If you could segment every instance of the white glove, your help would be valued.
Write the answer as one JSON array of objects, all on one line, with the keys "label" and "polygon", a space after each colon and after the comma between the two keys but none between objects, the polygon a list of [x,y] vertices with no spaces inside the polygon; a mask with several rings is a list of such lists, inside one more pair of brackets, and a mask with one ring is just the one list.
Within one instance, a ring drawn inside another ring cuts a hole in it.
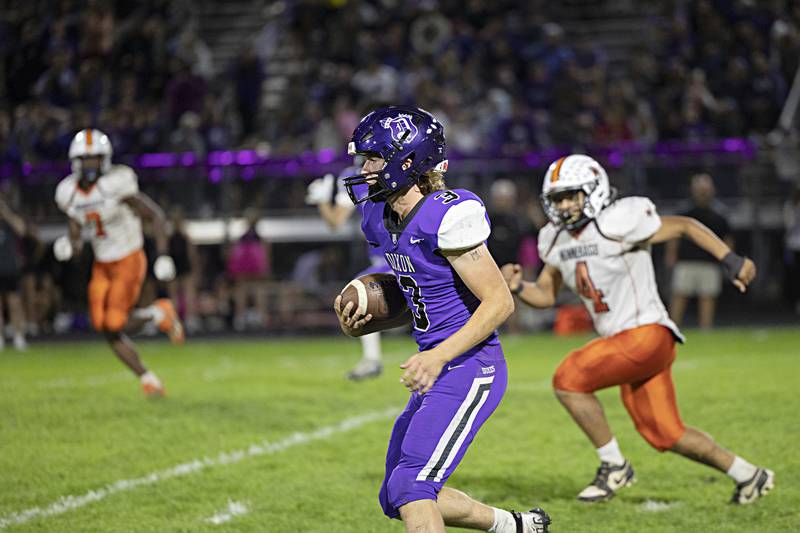
[{"label": "white glove", "polygon": [[161,255],[156,260],[154,264],[153,269],[156,278],[160,281],[170,281],[174,279],[176,275],[176,268],[173,259],[167,255]]},{"label": "white glove", "polygon": [[61,262],[67,261],[73,256],[73,247],[68,236],[64,235],[55,240],[53,244],[53,252],[56,259]]},{"label": "white glove", "polygon": [[333,195],[336,179],[333,174],[328,174],[323,177],[314,180],[308,185],[305,201],[308,205],[318,205],[324,203],[330,203],[333,199]]}]

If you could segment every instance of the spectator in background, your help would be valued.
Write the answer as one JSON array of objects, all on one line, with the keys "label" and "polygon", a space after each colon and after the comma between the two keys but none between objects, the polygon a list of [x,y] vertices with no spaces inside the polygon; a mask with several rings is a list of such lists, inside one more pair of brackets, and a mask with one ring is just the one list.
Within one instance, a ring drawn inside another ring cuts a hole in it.
[{"label": "spectator in background", "polygon": [[513,181],[506,179],[494,180],[490,188],[488,214],[492,224],[492,232],[487,243],[489,249],[498,264],[517,263],[519,244],[522,239],[523,230],[517,204],[518,193],[517,188]]},{"label": "spectator in background", "polygon": [[[518,197],[517,187],[513,181],[506,179],[499,179],[492,183],[489,194],[488,215],[492,223],[492,231],[487,242],[487,246],[496,262],[500,265],[519,262],[520,242],[522,241],[523,233],[521,218],[517,203]],[[518,329],[519,315],[513,314],[506,320],[506,326],[510,332],[514,332]]]},{"label": "spectator in background", "polygon": [[197,250],[187,234],[183,212],[182,208],[176,207],[170,211],[170,235],[168,244],[169,254],[175,262],[176,272],[175,279],[167,283],[169,298],[179,306],[187,332],[197,332],[200,328],[200,323],[197,312],[197,288],[198,258]]},{"label": "spectator in background", "polygon": [[0,197],[0,350],[5,348],[5,330],[3,322],[3,306],[7,309],[9,318],[13,328],[13,344],[16,349],[22,351],[26,349],[27,345],[24,334],[25,322],[24,312],[19,292],[20,282],[22,271],[22,261],[19,255],[17,239],[22,237],[25,233],[25,221],[11,209],[2,197]]},{"label": "spectator in background", "polygon": [[800,315],[800,186],[796,186],[783,206],[783,218],[785,230],[784,242],[785,246],[786,280],[786,292],[793,309],[796,314]]},{"label": "spectator in background", "polygon": [[192,73],[190,66],[183,61],[176,59],[172,64],[173,75],[166,87],[166,95],[168,114],[173,125],[187,112],[202,113],[203,105],[207,87],[204,79]]},{"label": "spectator in background", "polygon": [[383,102],[395,100],[398,81],[397,70],[390,66],[380,63],[377,57],[373,55],[368,58],[365,67],[357,71],[352,79],[353,88],[360,92],[363,97],[371,102]]},{"label": "spectator in background", "polygon": [[187,111],[181,115],[179,122],[179,127],[174,131],[170,137],[170,144],[171,150],[178,152],[191,152],[198,156],[203,156],[206,152],[204,139],[200,131],[200,116],[196,113],[192,111]]},{"label": "spectator in background", "polygon": [[[263,242],[256,229],[256,225],[259,219],[257,210],[250,209],[245,212],[247,224],[247,230],[231,248],[229,254],[227,262],[227,272],[233,283],[234,316],[233,323],[235,331],[243,331],[250,326],[259,327],[264,326],[267,320],[267,282],[271,272],[270,248],[268,243]],[[253,297],[254,309],[248,313],[248,300]]]},{"label": "spectator in background", "polygon": [[48,305],[42,305],[44,298],[40,298],[39,285],[40,279],[44,273],[43,264],[48,248],[38,236],[38,230],[28,217],[21,217],[24,224],[24,232],[21,236],[19,242],[22,253],[21,286],[20,292],[26,321],[25,327],[27,334],[34,336],[39,333],[41,323],[43,323],[45,309]]},{"label": "spectator in background", "polygon": [[[689,298],[698,297],[699,326],[707,331],[713,327],[717,298],[722,288],[722,275],[716,259],[702,249],[686,240],[668,242],[665,257],[667,266],[672,272],[672,296],[670,308],[670,315],[677,325],[681,325]],[[711,176],[707,174],[697,174],[691,178],[691,194],[692,208],[679,214],[696,219],[722,238],[729,247],[733,248],[734,243],[729,224],[719,207],[714,205],[715,188]]]},{"label": "spectator in background", "polygon": [[240,121],[242,138],[247,139],[255,133],[261,99],[262,85],[265,78],[265,74],[259,58],[253,46],[247,46],[237,58],[232,69],[231,77],[235,85],[236,103]]}]

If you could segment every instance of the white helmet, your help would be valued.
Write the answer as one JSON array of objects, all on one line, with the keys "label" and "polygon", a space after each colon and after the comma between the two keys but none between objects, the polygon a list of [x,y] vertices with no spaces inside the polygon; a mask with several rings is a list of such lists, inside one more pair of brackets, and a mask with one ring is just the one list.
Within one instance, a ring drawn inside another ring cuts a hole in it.
[{"label": "white helmet", "polygon": [[557,226],[566,223],[552,201],[552,195],[560,192],[582,190],[585,194],[585,200],[581,210],[584,216],[582,220],[567,224],[567,229],[574,229],[583,225],[587,221],[597,216],[601,210],[612,202],[616,195],[616,191],[610,186],[607,173],[599,163],[588,155],[574,154],[559,159],[551,163],[546,173],[543,184],[541,197],[545,211],[552,223]]},{"label": "white helmet", "polygon": [[97,129],[90,128],[79,131],[74,137],[70,144],[68,155],[71,162],[72,171],[77,174],[81,174],[82,166],[81,157],[94,156],[102,156],[100,174],[106,174],[110,169],[113,150],[110,140],[107,135]]}]

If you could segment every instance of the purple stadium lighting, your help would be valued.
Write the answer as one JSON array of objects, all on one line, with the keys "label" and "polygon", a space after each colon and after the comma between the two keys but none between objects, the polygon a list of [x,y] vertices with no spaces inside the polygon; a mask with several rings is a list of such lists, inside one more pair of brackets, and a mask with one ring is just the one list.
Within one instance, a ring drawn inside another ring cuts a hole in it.
[{"label": "purple stadium lighting", "polygon": [[170,167],[175,166],[176,155],[171,153],[152,153],[148,154],[144,154],[139,157],[138,166],[145,168],[153,168]]},{"label": "purple stadium lighting", "polygon": [[236,163],[239,165],[252,165],[256,164],[260,160],[256,152],[252,150],[245,150],[236,152]]},{"label": "purple stadium lighting", "polygon": [[222,181],[223,174],[222,169],[218,167],[214,167],[210,169],[208,176],[208,181],[211,183],[217,184]]},{"label": "purple stadium lighting", "polygon": [[190,152],[186,152],[181,155],[180,161],[182,166],[191,166],[195,164],[197,159],[194,153]]},{"label": "purple stadium lighting", "polygon": [[334,162],[337,156],[337,151],[331,148],[324,148],[319,151],[317,155],[317,161],[322,164],[328,164]]}]

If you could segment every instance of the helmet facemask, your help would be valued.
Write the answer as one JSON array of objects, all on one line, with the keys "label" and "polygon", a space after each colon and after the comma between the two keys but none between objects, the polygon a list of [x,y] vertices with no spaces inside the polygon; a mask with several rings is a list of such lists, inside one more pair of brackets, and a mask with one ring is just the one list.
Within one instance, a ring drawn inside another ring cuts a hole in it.
[{"label": "helmet facemask", "polygon": [[[541,199],[545,212],[552,223],[558,227],[564,227],[571,231],[580,229],[597,216],[604,208],[612,203],[616,197],[616,190],[610,186],[606,172],[596,161],[585,155],[575,154],[555,161],[549,168],[544,180]],[[557,204],[567,196],[571,196],[583,192],[583,197],[579,202],[580,208],[578,212],[575,203],[568,212],[558,208]]]},{"label": "helmet facemask", "polygon": [[[382,158],[384,163],[380,170],[345,178],[344,184],[352,201],[356,204],[366,201],[382,202],[416,184],[420,177],[432,170],[443,172],[447,170],[447,161],[444,157],[445,145],[443,128],[432,115],[421,109],[398,106],[391,106],[374,111],[365,117],[356,129],[348,146],[348,154]],[[361,197],[355,188],[362,190],[365,183],[369,188]]]},{"label": "helmet facemask", "polygon": [[[101,175],[105,173],[104,169],[106,166],[103,156],[81,156],[72,159],[72,171],[79,177],[79,183],[83,189],[87,189],[94,185]],[[86,164],[89,159],[96,160],[96,164]]]}]

